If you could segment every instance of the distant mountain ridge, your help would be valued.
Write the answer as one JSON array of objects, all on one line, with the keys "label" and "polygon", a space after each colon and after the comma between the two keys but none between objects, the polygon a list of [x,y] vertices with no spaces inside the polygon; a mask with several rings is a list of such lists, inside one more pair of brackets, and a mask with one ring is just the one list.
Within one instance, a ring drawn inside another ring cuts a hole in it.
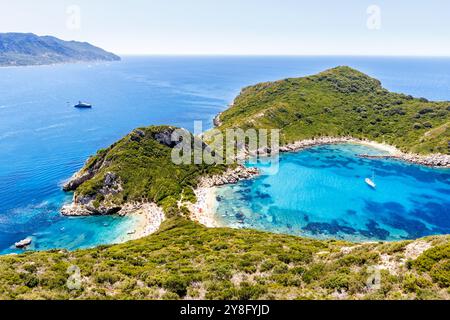
[{"label": "distant mountain ridge", "polygon": [[40,36],[30,33],[0,33],[0,66],[15,66],[38,65],[42,65],[58,63],[98,61],[116,61],[121,60],[119,56],[92,45],[86,42],[70,41],[65,41],[52,36]]}]

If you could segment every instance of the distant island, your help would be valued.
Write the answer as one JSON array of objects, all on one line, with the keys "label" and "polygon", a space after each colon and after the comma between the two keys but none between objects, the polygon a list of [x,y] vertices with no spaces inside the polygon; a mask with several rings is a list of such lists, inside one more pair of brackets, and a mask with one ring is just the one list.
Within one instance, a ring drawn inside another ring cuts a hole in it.
[{"label": "distant island", "polygon": [[103,61],[118,61],[122,58],[114,54],[92,45],[86,42],[69,41],[65,41],[52,36],[40,36],[30,33],[0,33],[0,66],[17,66],[44,65],[60,63],[86,62]]}]

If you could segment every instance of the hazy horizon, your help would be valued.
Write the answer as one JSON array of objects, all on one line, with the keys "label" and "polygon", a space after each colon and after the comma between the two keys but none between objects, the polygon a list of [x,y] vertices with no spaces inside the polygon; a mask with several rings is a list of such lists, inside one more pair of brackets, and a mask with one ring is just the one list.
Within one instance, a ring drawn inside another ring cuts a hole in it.
[{"label": "hazy horizon", "polygon": [[313,3],[296,0],[276,1],[272,0],[222,1],[194,0],[190,1],[176,0],[168,1],[156,0],[150,1],[132,0],[125,5],[104,0],[90,1],[84,0],[43,1],[21,0],[10,3],[0,3],[0,32],[29,32],[41,35],[50,35],[66,40],[85,41],[120,55],[194,55],[263,56],[379,56],[450,57],[449,21],[450,2],[439,0],[431,0],[426,3],[412,3],[405,0],[387,1],[347,0],[345,4],[324,0]]}]

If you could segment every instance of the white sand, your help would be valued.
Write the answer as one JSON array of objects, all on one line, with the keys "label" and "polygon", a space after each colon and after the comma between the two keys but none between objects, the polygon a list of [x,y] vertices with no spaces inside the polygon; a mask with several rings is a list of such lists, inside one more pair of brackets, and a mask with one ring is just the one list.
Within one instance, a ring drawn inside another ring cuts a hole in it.
[{"label": "white sand", "polygon": [[403,153],[395,147],[391,145],[383,143],[379,143],[374,141],[364,140],[356,140],[352,142],[354,143],[371,147],[387,152],[391,155],[394,156],[399,156]]},{"label": "white sand", "polygon": [[165,219],[165,216],[161,208],[155,204],[151,203],[143,203],[139,208],[132,212],[127,215],[134,217],[135,221],[134,226],[129,230],[126,235],[121,236],[119,240],[121,242],[138,239],[149,235],[157,231],[162,223]]},{"label": "white sand", "polygon": [[217,206],[216,199],[216,187],[205,187],[203,188],[198,188],[195,192],[197,199],[197,203],[189,206],[191,213],[191,218],[207,227],[217,227],[219,226],[215,218],[216,206]]}]

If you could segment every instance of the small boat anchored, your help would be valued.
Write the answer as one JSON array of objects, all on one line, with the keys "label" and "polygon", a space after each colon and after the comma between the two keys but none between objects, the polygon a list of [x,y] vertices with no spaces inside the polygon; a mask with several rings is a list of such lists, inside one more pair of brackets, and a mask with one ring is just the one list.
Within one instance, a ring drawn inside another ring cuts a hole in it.
[{"label": "small boat anchored", "polygon": [[376,185],[374,181],[374,174],[372,174],[372,179],[368,178],[365,178],[365,183],[371,187],[375,189],[376,187]]},{"label": "small boat anchored", "polygon": [[86,103],[79,101],[80,102],[73,107],[78,108],[92,108],[92,105],[88,103]]},{"label": "small boat anchored", "polygon": [[369,178],[367,178],[365,179],[366,185],[367,183],[370,187],[375,188],[376,188],[376,184]]},{"label": "small boat anchored", "polygon": [[24,239],[15,243],[15,247],[18,248],[24,248],[31,244],[32,243],[32,239],[31,238],[28,238]]}]

